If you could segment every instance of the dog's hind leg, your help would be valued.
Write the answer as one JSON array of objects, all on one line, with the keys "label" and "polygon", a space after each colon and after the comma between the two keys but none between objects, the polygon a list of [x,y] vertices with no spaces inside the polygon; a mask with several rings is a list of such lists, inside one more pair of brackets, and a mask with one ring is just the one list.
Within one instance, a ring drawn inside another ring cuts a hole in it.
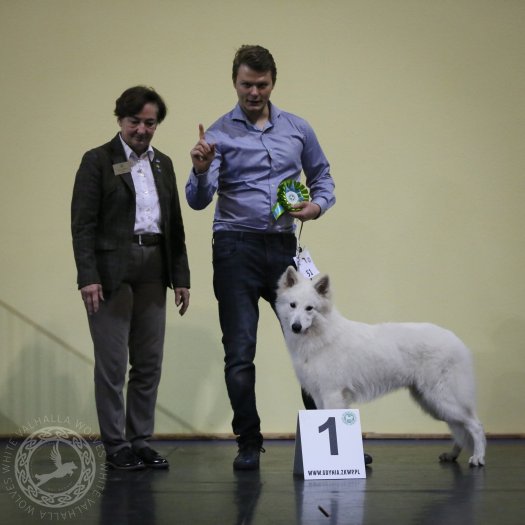
[{"label": "dog's hind leg", "polygon": [[469,460],[469,464],[472,466],[482,466],[486,463],[484,458],[486,445],[486,437],[481,423],[474,414],[463,424],[471,439],[473,444],[473,453]]},{"label": "dog's hind leg", "polygon": [[472,455],[469,459],[470,466],[483,466],[485,462],[484,457],[486,445],[486,439],[482,425],[475,413],[473,403],[469,404],[465,403],[465,399],[461,400],[450,397],[445,397],[433,406],[427,409],[435,417],[444,421],[448,424],[451,430],[454,443],[451,453],[440,455],[440,461],[454,461],[460,453],[461,449],[467,447],[472,448]]},{"label": "dog's hind leg", "polygon": [[441,388],[439,395],[432,391],[423,391],[413,386],[409,389],[413,398],[424,410],[435,418],[444,421],[449,425],[454,443],[451,451],[440,455],[439,460],[443,462],[450,462],[455,461],[464,447],[469,446],[473,447],[473,454],[468,461],[471,466],[482,466],[484,462],[484,457],[486,440],[481,423],[474,414],[474,408],[465,406],[453,393],[451,389],[446,392]]},{"label": "dog's hind leg", "polygon": [[454,441],[453,450],[449,453],[445,453],[440,456],[440,461],[454,461],[463,447],[469,445],[473,450],[472,456],[468,459],[471,466],[482,466],[486,463],[484,458],[486,445],[486,439],[481,422],[474,416],[470,416],[460,423],[449,423]]},{"label": "dog's hind leg", "polygon": [[455,462],[460,453],[465,445],[465,440],[468,437],[462,424],[448,423],[448,425],[451,431],[453,442],[453,447],[451,451],[442,453],[439,457],[439,462]]}]

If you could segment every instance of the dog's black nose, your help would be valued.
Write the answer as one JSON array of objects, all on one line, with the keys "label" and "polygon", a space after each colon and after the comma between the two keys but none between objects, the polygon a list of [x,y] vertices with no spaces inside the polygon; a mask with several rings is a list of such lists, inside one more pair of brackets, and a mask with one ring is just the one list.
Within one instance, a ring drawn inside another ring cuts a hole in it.
[{"label": "dog's black nose", "polygon": [[302,328],[301,324],[299,323],[293,323],[292,326],[292,331],[295,333],[300,333]]}]

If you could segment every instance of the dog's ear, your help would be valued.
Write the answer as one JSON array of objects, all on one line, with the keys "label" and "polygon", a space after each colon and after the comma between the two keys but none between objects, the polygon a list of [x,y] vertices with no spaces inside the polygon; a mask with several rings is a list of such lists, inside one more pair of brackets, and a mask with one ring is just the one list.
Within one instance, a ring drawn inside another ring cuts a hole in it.
[{"label": "dog's ear", "polygon": [[278,284],[281,289],[287,288],[291,288],[299,282],[299,275],[293,266],[289,266],[282,275],[280,279]]},{"label": "dog's ear", "polygon": [[329,276],[327,275],[321,275],[323,276],[319,277],[317,281],[315,282],[314,287],[318,294],[324,297],[325,297],[329,296],[330,292],[330,283]]}]

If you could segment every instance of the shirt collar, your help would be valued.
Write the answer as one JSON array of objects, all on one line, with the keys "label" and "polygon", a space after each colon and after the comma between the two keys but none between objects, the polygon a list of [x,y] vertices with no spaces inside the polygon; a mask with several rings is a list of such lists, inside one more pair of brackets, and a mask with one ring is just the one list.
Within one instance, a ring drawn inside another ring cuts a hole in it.
[{"label": "shirt collar", "polygon": [[119,132],[119,137],[121,142],[124,149],[127,160],[130,160],[131,157],[136,158],[143,158],[145,154],[147,154],[150,161],[153,161],[154,156],[154,152],[153,148],[150,144],[146,152],[139,157],[125,142],[122,138],[121,134]]},{"label": "shirt collar", "polygon": [[[245,114],[242,110],[238,102],[232,112],[232,120],[239,120],[251,125],[250,121],[247,118]],[[280,115],[282,111],[269,101],[270,115],[270,120],[269,122],[273,124]]]}]

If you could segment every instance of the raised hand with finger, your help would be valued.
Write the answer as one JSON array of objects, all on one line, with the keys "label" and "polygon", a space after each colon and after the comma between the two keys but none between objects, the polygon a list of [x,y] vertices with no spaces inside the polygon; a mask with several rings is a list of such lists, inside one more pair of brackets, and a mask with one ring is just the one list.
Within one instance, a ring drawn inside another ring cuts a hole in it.
[{"label": "raised hand with finger", "polygon": [[203,173],[208,170],[215,155],[215,144],[210,144],[206,141],[204,128],[202,124],[199,124],[199,140],[190,153],[195,173]]}]

